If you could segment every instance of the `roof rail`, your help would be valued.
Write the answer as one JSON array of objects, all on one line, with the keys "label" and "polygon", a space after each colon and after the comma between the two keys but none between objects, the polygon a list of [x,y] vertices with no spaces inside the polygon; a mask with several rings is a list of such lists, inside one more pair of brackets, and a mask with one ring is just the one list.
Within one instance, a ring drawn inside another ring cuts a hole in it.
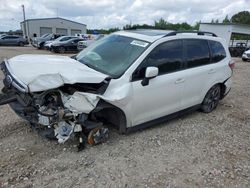
[{"label": "roof rail", "polygon": [[174,31],[172,32],[171,32],[165,35],[164,37],[178,35],[176,34],[183,33],[197,33],[197,35],[207,35],[205,34],[210,35],[214,37],[217,37],[217,35],[211,32],[201,31]]}]

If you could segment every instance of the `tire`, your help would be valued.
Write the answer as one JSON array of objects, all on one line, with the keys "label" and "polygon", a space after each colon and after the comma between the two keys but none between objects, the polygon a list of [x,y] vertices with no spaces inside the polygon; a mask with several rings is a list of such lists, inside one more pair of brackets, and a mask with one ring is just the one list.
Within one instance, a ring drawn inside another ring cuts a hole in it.
[{"label": "tire", "polygon": [[44,47],[44,43],[41,43],[38,48],[39,49],[43,49]]},{"label": "tire", "polygon": [[217,106],[219,102],[221,93],[221,89],[220,85],[217,84],[215,85],[211,88],[210,89],[207,93],[202,103],[201,107],[201,111],[205,113],[209,113],[213,111]]},{"label": "tire", "polygon": [[248,60],[243,58],[242,57],[242,61],[246,62]]},{"label": "tire", "polygon": [[58,48],[58,52],[61,53],[65,53],[65,47],[62,46]]},{"label": "tire", "polygon": [[23,42],[19,42],[18,45],[20,46],[24,46],[24,43]]}]

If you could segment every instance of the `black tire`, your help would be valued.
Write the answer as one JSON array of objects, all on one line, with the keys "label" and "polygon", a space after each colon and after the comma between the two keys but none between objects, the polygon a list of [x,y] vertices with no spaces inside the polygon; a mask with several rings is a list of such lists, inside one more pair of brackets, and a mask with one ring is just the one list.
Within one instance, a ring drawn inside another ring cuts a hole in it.
[{"label": "black tire", "polygon": [[219,102],[221,93],[221,89],[220,85],[216,84],[218,85],[215,85],[211,88],[210,89],[207,93],[202,103],[201,107],[201,111],[205,113],[209,113],[213,111],[217,106]]},{"label": "black tire", "polygon": [[246,62],[248,60],[243,58],[242,57],[242,61]]},{"label": "black tire", "polygon": [[19,42],[18,45],[20,46],[24,46],[24,43],[23,42]]},{"label": "black tire", "polygon": [[65,47],[62,46],[58,48],[58,52],[61,53],[65,53],[66,49],[65,51]]},{"label": "black tire", "polygon": [[41,43],[38,48],[39,49],[44,49],[44,43]]}]

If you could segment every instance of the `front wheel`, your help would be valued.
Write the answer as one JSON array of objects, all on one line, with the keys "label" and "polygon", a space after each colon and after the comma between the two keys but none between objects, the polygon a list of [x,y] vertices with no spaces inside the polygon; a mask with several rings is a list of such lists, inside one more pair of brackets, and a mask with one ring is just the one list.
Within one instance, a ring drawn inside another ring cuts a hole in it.
[{"label": "front wheel", "polygon": [[201,111],[206,113],[210,113],[211,112],[216,108],[218,104],[220,99],[221,89],[219,85],[214,85],[207,93],[202,103],[201,107]]},{"label": "front wheel", "polygon": [[65,48],[61,46],[61,47],[58,48],[58,52],[61,53],[65,53]]},{"label": "front wheel", "polygon": [[18,46],[19,45],[20,46],[24,46],[24,43],[23,42],[19,42]]}]

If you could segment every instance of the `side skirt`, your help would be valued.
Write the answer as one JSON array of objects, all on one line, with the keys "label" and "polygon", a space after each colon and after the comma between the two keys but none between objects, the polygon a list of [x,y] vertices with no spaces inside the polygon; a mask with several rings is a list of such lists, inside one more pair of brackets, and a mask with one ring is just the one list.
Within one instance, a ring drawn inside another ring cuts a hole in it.
[{"label": "side skirt", "polygon": [[199,109],[201,105],[199,104],[200,105],[196,105],[180,111],[178,112],[174,112],[176,113],[171,114],[155,119],[138,125],[131,127],[127,128],[126,132],[127,134],[133,132],[144,129],[148,128],[154,125],[160,124],[164,122],[168,121],[177,117],[182,116],[189,113],[193,112]]}]

